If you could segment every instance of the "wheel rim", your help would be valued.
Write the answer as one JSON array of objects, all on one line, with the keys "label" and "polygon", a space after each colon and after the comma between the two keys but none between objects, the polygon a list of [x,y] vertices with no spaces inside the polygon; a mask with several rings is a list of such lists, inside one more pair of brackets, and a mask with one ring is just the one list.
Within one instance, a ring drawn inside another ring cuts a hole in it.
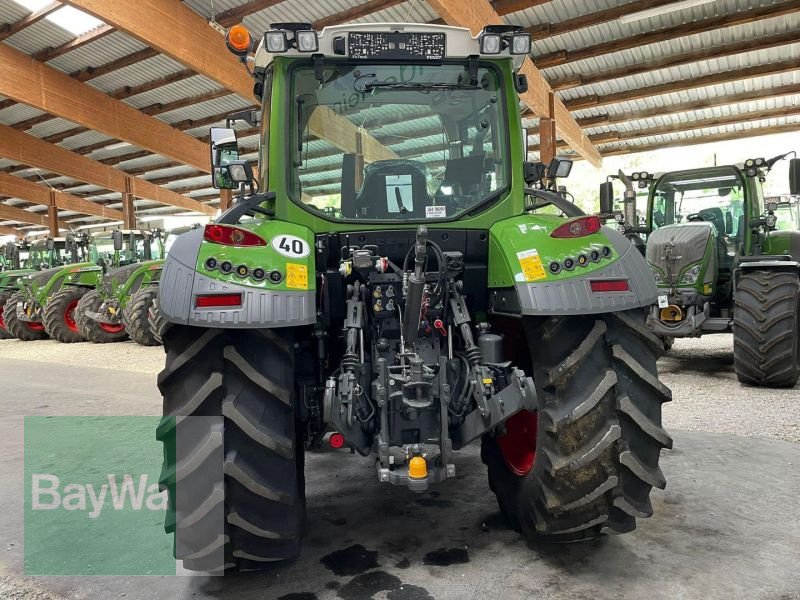
[{"label": "wheel rim", "polygon": [[26,322],[28,321],[24,322],[24,323],[29,330],[34,331],[40,331],[44,330],[44,326],[42,323],[34,322]]},{"label": "wheel rim", "polygon": [[76,308],[78,303],[77,298],[68,304],[64,312],[64,320],[67,326],[71,331],[76,332],[78,331],[74,316],[74,312]]},{"label": "wheel rim", "polygon": [[496,438],[500,451],[509,469],[516,475],[521,477],[527,475],[531,470],[535,462],[538,418],[535,412],[521,411],[505,421],[505,434]]},{"label": "wheel rim", "polygon": [[4,318],[4,306],[0,304],[0,329],[6,329],[6,326]]},{"label": "wheel rim", "polygon": [[108,333],[114,334],[119,333],[124,330],[124,325],[120,324],[98,323],[100,328],[104,331]]}]

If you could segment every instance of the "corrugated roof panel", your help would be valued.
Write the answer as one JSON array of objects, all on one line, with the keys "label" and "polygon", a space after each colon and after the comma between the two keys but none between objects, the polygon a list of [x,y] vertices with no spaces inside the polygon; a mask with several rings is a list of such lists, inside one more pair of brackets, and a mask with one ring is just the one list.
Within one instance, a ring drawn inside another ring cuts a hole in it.
[{"label": "corrugated roof panel", "polygon": [[[35,24],[28,27],[14,35],[7,38],[4,42],[16,49],[28,54],[32,54],[41,51],[50,47],[57,47],[72,40],[76,37],[71,33],[56,25],[47,19],[43,19]],[[11,3],[4,1],[4,5]],[[5,13],[1,13],[5,18]]]},{"label": "corrugated roof panel", "polygon": [[100,142],[106,140],[113,139],[106,135],[96,131],[88,131],[78,135],[68,138],[59,144],[62,147],[70,150],[84,146]]},{"label": "corrugated roof panel", "polygon": [[210,116],[225,113],[229,113],[250,107],[253,105],[237,95],[231,95],[189,106],[156,116],[161,120],[168,123],[175,123],[189,119],[194,120],[203,119]]},{"label": "corrugated roof panel", "polygon": [[219,85],[207,78],[199,75],[187,79],[161,86],[155,89],[128,98],[124,101],[129,105],[139,108],[156,103],[166,103],[209,92],[219,89]]},{"label": "corrugated roof panel", "polygon": [[49,65],[67,73],[78,71],[89,66],[99,66],[128,55],[146,47],[144,44],[119,31],[114,32],[80,48],[71,51],[48,62]]},{"label": "corrugated roof panel", "polygon": [[77,123],[61,118],[54,118],[37,125],[26,132],[39,138],[43,138],[54,134],[59,133],[78,127]]},{"label": "corrugated roof panel", "polygon": [[0,14],[3,14],[2,19],[4,23],[13,23],[31,14],[31,11],[11,0],[0,0]]},{"label": "corrugated roof panel", "polygon": [[88,81],[88,84],[107,93],[110,93],[125,86],[135,86],[155,80],[184,69],[184,66],[170,58],[163,55],[159,55],[154,57],[114,71]]}]

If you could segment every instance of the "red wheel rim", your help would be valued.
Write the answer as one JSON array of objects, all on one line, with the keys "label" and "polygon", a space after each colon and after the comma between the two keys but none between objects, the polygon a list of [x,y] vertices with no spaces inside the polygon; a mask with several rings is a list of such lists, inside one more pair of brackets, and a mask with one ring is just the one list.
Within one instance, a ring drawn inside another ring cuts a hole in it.
[{"label": "red wheel rim", "polygon": [[496,438],[501,453],[509,469],[517,476],[526,476],[531,470],[535,462],[538,418],[536,412],[520,411],[505,422],[506,433]]},{"label": "red wheel rim", "polygon": [[114,334],[119,333],[124,330],[124,325],[120,324],[98,323],[99,327],[104,331],[108,333]]},{"label": "red wheel rim", "polygon": [[74,317],[74,312],[78,303],[77,299],[70,302],[67,306],[64,312],[64,320],[69,329],[74,332],[77,332],[78,330]]},{"label": "red wheel rim", "polygon": [[24,323],[30,331],[41,331],[44,329],[44,325],[42,323],[34,322],[29,322],[25,321]]},{"label": "red wheel rim", "polygon": [[6,330],[6,327],[4,319],[4,306],[0,305],[0,329]]}]

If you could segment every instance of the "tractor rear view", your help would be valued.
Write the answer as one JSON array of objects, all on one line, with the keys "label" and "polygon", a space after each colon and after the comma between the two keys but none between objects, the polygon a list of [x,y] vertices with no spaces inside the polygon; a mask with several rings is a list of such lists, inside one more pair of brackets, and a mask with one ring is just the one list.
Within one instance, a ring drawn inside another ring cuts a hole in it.
[{"label": "tractor rear view", "polygon": [[770,160],[753,159],[740,166],[720,166],[663,174],[653,181],[649,196],[647,258],[659,289],[658,303],[651,308],[649,325],[660,337],[697,337],[710,333],[733,332],[735,369],[739,380],[746,384],[773,387],[793,387],[800,376],[800,227],[798,221],[798,205],[800,190],[800,160],[790,160],[790,196],[764,199],[762,185],[773,166],[789,155],[781,155]]},{"label": "tractor rear view", "polygon": [[242,56],[256,52],[252,65],[262,111],[237,115],[260,127],[258,180],[240,154],[235,128],[211,129],[214,186],[241,190],[235,205],[211,224],[180,236],[169,251],[158,286],[166,364],[158,379],[165,413],[156,435],[165,445],[161,483],[171,498],[165,529],[175,536],[175,555],[192,570],[255,569],[298,555],[305,519],[304,450],[321,445],[329,433],[372,463],[377,481],[422,492],[458,475],[458,450],[480,440],[489,486],[510,523],[529,540],[573,541],[593,538],[605,531],[628,532],[651,513],[650,488],[666,486],[658,456],[673,443],[661,425],[661,404],[671,399],[655,368],[661,344],[644,323],[657,292],[645,260],[628,239],[566,200],[552,185],[569,174],[571,162],[557,159],[540,170],[525,164],[518,93],[527,89],[527,79],[516,71],[531,48],[529,36],[514,26],[488,26],[475,38],[465,29],[431,25],[358,24],[329,27],[318,33],[308,24],[274,25],[257,45],[242,26],[229,31],[229,47]]}]

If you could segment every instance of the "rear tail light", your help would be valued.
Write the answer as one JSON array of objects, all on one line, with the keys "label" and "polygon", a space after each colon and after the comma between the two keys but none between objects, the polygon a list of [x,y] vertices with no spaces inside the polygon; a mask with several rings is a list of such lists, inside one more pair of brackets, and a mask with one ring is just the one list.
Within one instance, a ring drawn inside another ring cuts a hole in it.
[{"label": "rear tail light", "polygon": [[552,232],[550,236],[556,238],[574,238],[587,236],[598,232],[601,227],[600,219],[596,216],[582,216],[568,221],[561,225]]},{"label": "rear tail light", "polygon": [[599,280],[591,281],[590,284],[592,292],[624,292],[629,290],[628,280],[624,279],[620,280]]},{"label": "rear tail light", "polygon": [[210,242],[218,244],[234,246],[266,246],[266,241],[259,236],[245,229],[225,225],[215,224],[209,224],[205,226],[204,235],[204,239]]},{"label": "rear tail light", "polygon": [[214,295],[196,295],[195,308],[219,308],[240,307],[242,304],[242,294],[216,294]]}]

